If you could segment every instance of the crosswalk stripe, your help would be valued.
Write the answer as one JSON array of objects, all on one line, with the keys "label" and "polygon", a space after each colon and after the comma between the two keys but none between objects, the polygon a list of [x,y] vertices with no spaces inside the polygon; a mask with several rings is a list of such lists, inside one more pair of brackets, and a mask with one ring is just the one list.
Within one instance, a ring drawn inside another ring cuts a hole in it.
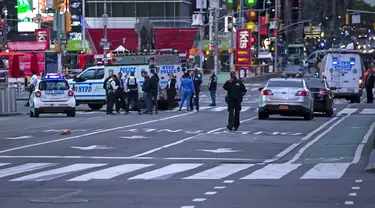
[{"label": "crosswalk stripe", "polygon": [[210,110],[211,111],[217,112],[222,111],[227,109],[227,107],[216,107]]},{"label": "crosswalk stripe", "polygon": [[153,166],[153,164],[122,164],[124,165],[120,165],[101,170],[93,172],[83,175],[73,178],[67,181],[88,181],[94,179],[111,179],[120,175],[132,172],[141,169],[148,167]]},{"label": "crosswalk stripe", "polygon": [[320,163],[316,165],[303,175],[300,179],[340,179],[346,171],[347,169],[350,165],[350,163]]},{"label": "crosswalk stripe", "polygon": [[202,106],[204,107],[199,107],[199,110],[205,110],[213,108],[210,106]]},{"label": "crosswalk stripe", "polygon": [[11,180],[12,181],[47,181],[65,176],[72,173],[88,169],[103,166],[107,164],[92,164],[78,163],[68,166],[59,168],[41,172],[33,174],[28,175]]},{"label": "crosswalk stripe", "polygon": [[8,168],[0,170],[0,178],[6,177],[8,176],[26,172],[28,172],[41,169],[44,168],[50,167],[56,165],[55,163],[29,163],[25,164]]},{"label": "crosswalk stripe", "polygon": [[375,109],[364,109],[359,113],[362,114],[373,114],[371,115],[375,114]]},{"label": "crosswalk stripe", "polygon": [[0,167],[1,166],[9,165],[11,163],[0,163]]},{"label": "crosswalk stripe", "polygon": [[250,107],[242,107],[241,112],[244,112],[250,109]]},{"label": "crosswalk stripe", "polygon": [[280,179],[289,173],[301,166],[301,164],[270,164],[258,170],[240,179]]},{"label": "crosswalk stripe", "polygon": [[190,170],[198,167],[204,164],[195,164],[191,163],[193,164],[173,164],[148,172],[129,178],[129,180],[140,179],[146,180],[153,179],[164,179],[169,178],[178,173]]},{"label": "crosswalk stripe", "polygon": [[337,115],[339,116],[343,114],[350,114],[354,113],[359,109],[357,108],[344,108],[344,109],[338,112]]},{"label": "crosswalk stripe", "polygon": [[229,176],[235,173],[243,170],[253,166],[255,164],[222,164],[220,165],[215,167],[199,173],[193,175],[185,178],[183,179],[221,179]]}]

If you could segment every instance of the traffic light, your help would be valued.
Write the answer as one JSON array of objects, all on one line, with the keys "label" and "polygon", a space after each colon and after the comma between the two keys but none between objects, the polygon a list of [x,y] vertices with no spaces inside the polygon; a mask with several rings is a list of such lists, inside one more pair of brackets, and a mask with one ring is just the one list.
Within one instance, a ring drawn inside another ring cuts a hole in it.
[{"label": "traffic light", "polygon": [[310,23],[309,26],[310,35],[312,35],[313,31],[312,23]]},{"label": "traffic light", "polygon": [[350,16],[348,12],[345,17],[345,24],[348,25],[350,24]]},{"label": "traffic light", "polygon": [[268,12],[266,12],[265,19],[265,23],[266,25],[269,24],[269,16],[270,16]]},{"label": "traffic light", "polygon": [[375,22],[373,25],[373,29],[375,32]]},{"label": "traffic light", "polygon": [[280,25],[280,30],[283,30],[284,28],[284,24],[282,22]]},{"label": "traffic light", "polygon": [[233,19],[234,20],[232,16],[230,15],[232,14],[228,14],[225,18],[225,32],[231,32],[233,29],[233,21],[234,23]]},{"label": "traffic light", "polygon": [[72,27],[71,26],[71,14],[70,12],[66,12],[65,15],[65,32],[71,32]]},{"label": "traffic light", "polygon": [[64,0],[52,0],[52,9],[55,10],[59,10],[59,5],[64,3]]}]

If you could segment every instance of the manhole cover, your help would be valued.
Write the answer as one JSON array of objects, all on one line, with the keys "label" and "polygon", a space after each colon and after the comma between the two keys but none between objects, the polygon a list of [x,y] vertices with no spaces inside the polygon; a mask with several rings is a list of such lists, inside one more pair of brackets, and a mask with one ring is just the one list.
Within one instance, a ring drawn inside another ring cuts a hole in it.
[{"label": "manhole cover", "polygon": [[86,199],[34,199],[29,201],[32,203],[85,203],[89,201]]}]

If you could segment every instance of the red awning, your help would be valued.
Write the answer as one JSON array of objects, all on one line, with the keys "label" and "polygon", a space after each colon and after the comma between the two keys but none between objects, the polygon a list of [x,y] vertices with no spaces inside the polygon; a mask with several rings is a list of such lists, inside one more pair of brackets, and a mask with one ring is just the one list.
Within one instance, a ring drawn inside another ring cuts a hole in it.
[{"label": "red awning", "polygon": [[21,56],[25,55],[25,53],[17,52],[0,52],[0,56]]}]

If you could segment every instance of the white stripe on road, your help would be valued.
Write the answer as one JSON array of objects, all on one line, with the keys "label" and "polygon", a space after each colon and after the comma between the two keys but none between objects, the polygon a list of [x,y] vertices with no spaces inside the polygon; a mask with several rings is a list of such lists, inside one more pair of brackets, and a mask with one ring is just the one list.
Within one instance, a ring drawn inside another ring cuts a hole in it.
[{"label": "white stripe on road", "polygon": [[87,112],[83,111],[76,111],[76,114],[92,114],[103,113],[103,114],[106,112],[95,111],[91,111]]},{"label": "white stripe on road", "polygon": [[352,162],[353,163],[355,164],[359,162],[361,157],[364,145],[366,145],[368,141],[368,140],[375,128],[375,121],[370,127],[368,131],[363,138],[363,139],[357,148]]},{"label": "white stripe on road", "polygon": [[11,180],[12,181],[47,181],[62,177],[72,173],[84,170],[102,166],[107,165],[105,164],[84,164],[86,163],[81,164],[77,163],[79,164],[75,164],[68,166],[59,168],[41,172],[28,175]]},{"label": "white stripe on road", "polygon": [[213,108],[210,106],[203,106],[205,107],[200,107],[199,110],[205,110]]},{"label": "white stripe on road", "polygon": [[22,139],[33,138],[33,136],[28,136],[30,135],[26,136],[22,136],[14,137],[9,137],[3,139],[15,140]]},{"label": "white stripe on road", "polygon": [[347,169],[351,163],[320,163],[316,165],[302,176],[300,179],[340,179],[344,174]]},{"label": "white stripe on road", "polygon": [[242,107],[241,112],[244,112],[250,109],[250,107]]},{"label": "white stripe on road", "polygon": [[153,164],[123,164],[125,165],[120,165],[101,170],[93,172],[83,175],[67,180],[70,181],[87,181],[95,179],[111,179],[115,177],[141,169],[148,167],[153,166]]},{"label": "white stripe on road", "polygon": [[253,166],[255,164],[221,164],[221,165],[196,174],[185,178],[183,179],[221,179],[229,176],[235,173],[243,170]]},{"label": "white stripe on road", "polygon": [[251,88],[250,91],[259,91],[259,88]]},{"label": "white stripe on road", "polygon": [[364,109],[359,113],[362,114],[369,114],[374,115],[375,113],[375,109]]},{"label": "white stripe on road", "polygon": [[50,167],[55,165],[57,164],[51,163],[28,163],[26,164],[25,164],[8,168],[0,170],[0,178],[1,178],[17,174],[37,170],[44,168]]},{"label": "white stripe on road", "polygon": [[285,163],[287,164],[270,164],[240,179],[280,179],[289,173],[301,166],[301,164],[289,164]]},{"label": "white stripe on road", "polygon": [[339,116],[343,114],[349,114],[349,115],[357,111],[359,109],[357,108],[345,108],[336,114],[338,115],[336,116]]},{"label": "white stripe on road", "polygon": [[129,178],[129,180],[140,179],[146,180],[155,179],[165,179],[169,178],[178,173],[190,170],[198,167],[204,164],[195,164],[191,163],[193,164],[173,164],[148,172]]},{"label": "white stripe on road", "polygon": [[227,109],[227,107],[216,107],[212,109],[209,111],[219,112]]}]

